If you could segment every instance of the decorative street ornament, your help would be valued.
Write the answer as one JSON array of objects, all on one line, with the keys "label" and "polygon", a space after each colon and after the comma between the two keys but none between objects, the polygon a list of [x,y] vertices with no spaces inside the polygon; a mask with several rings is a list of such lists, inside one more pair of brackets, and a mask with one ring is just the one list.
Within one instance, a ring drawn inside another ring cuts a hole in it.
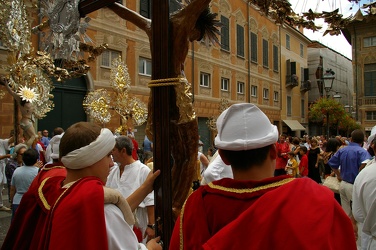
[{"label": "decorative street ornament", "polygon": [[105,89],[98,89],[87,94],[84,99],[83,104],[85,111],[91,118],[100,123],[103,125],[107,123],[111,120],[111,114],[109,111],[111,107],[109,104],[111,103],[111,98],[110,96]]},{"label": "decorative street ornament", "polygon": [[[113,110],[120,115],[125,124],[131,123],[135,126],[141,126],[147,119],[148,113],[146,104],[137,98],[129,95],[130,86],[131,80],[126,66],[124,62],[122,62],[120,56],[112,61],[110,80],[110,85],[115,93],[115,97],[113,100],[105,89],[99,89],[91,92],[85,97],[83,105],[86,113],[92,118],[103,125],[109,122],[111,118],[110,110]],[[123,131],[123,128],[119,129]]]},{"label": "decorative street ornament", "polygon": [[36,101],[39,94],[36,93],[34,88],[29,88],[26,86],[22,87],[22,85],[17,92],[20,97],[21,97],[22,101],[24,101],[32,103],[34,101]]},{"label": "decorative street ornament", "polygon": [[[92,61],[103,52],[107,48],[107,44],[102,44],[97,47],[86,33],[87,28],[89,25],[90,18],[86,17],[81,19],[78,8],[79,0],[64,0],[56,1],[42,0],[40,3],[40,17],[45,20],[31,30],[35,33],[40,33],[41,45],[42,50],[50,54],[55,63],[58,67],[60,71],[56,72],[54,76],[58,81],[70,78],[76,78],[86,74],[90,68],[87,63]],[[63,74],[58,73],[63,72]]]}]

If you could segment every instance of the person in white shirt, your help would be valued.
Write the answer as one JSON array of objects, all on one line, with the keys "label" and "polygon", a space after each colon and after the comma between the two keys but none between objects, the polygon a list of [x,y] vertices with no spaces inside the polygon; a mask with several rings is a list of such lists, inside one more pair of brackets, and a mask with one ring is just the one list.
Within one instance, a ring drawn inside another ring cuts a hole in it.
[{"label": "person in white shirt", "polygon": [[225,164],[220,156],[217,151],[213,156],[212,160],[209,164],[207,168],[204,172],[203,177],[204,177],[201,182],[202,185],[218,180],[225,178],[233,178],[233,174],[232,171],[231,166]]},{"label": "person in white shirt", "polygon": [[[117,136],[115,146],[112,152],[113,160],[117,163],[111,170],[106,182],[106,186],[117,190],[126,198],[142,185],[142,184],[146,179],[150,171],[150,168],[143,164],[138,160],[134,160],[132,156],[133,144],[131,139],[126,136]],[[151,192],[140,204],[136,210],[136,227],[141,230],[143,242],[146,242],[155,237],[154,201],[154,192]]]}]

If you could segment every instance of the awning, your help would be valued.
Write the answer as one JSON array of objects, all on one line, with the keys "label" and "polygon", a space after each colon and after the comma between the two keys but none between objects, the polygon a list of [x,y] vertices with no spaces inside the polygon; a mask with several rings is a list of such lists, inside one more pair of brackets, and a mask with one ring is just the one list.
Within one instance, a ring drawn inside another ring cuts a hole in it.
[{"label": "awning", "polygon": [[283,120],[283,121],[292,131],[296,131],[305,130],[305,128],[296,120]]}]

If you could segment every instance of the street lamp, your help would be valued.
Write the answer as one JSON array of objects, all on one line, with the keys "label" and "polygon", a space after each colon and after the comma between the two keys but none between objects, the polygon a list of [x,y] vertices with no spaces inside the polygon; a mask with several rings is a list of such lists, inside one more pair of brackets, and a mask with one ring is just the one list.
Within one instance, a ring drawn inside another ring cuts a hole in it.
[{"label": "street lamp", "polygon": [[[336,101],[340,102],[340,100],[342,97],[337,91],[336,94],[333,95],[333,99],[338,100]],[[337,131],[336,135],[339,135],[339,131],[338,120],[337,121]]]},{"label": "street lamp", "polygon": [[[329,92],[331,91],[335,77],[335,72],[331,69],[327,69],[325,74],[323,76],[324,87],[326,92],[326,96],[328,99],[330,95]],[[329,139],[329,134],[330,136],[329,129],[329,111],[327,111],[327,139]]]},{"label": "street lamp", "polygon": [[323,76],[324,87],[325,89],[327,98],[329,98],[329,92],[331,91],[335,77],[335,72],[331,69],[327,69],[325,74]]}]

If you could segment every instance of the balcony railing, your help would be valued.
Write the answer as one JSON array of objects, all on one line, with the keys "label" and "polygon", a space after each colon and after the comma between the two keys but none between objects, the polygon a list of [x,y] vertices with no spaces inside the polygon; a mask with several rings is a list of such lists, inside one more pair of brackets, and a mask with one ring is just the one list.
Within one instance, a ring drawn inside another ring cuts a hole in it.
[{"label": "balcony railing", "polygon": [[310,90],[311,90],[311,81],[309,80],[305,80],[307,81],[302,81],[301,84],[300,91],[302,92],[306,92]]},{"label": "balcony railing", "polygon": [[286,87],[294,88],[295,87],[299,85],[299,79],[297,75],[293,74],[294,75],[287,75],[286,78]]},{"label": "balcony railing", "polygon": [[358,104],[359,106],[366,105],[376,105],[376,96],[371,96],[373,97],[364,97],[357,99],[359,100]]}]

